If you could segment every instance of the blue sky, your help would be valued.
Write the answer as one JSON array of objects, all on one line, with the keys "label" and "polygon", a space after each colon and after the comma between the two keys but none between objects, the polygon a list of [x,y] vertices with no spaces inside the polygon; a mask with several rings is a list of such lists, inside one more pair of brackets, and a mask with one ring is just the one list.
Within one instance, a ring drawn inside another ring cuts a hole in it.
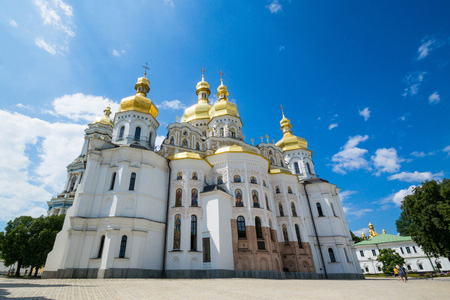
[{"label": "blue sky", "polygon": [[282,135],[279,125],[282,103],[296,135],[307,138],[319,176],[342,188],[343,201],[350,229],[358,233],[366,229],[369,218],[379,232],[384,228],[395,235],[400,199],[423,180],[448,177],[450,158],[449,114],[450,110],[450,22],[448,16],[450,1],[263,1],[213,1],[201,0],[107,1],[30,0],[26,1],[3,2],[0,14],[0,71],[1,93],[0,115],[5,127],[0,133],[0,228],[10,219],[23,214],[39,215],[45,213],[47,200],[62,190],[65,179],[65,167],[78,155],[82,145],[84,128],[110,103],[115,112],[120,99],[134,93],[135,80],[143,74],[142,66],[147,61],[151,69],[148,75],[152,86],[149,96],[160,108],[158,136],[165,136],[167,125],[183,114],[183,109],[196,102],[195,85],[201,79],[202,64],[207,71],[205,77],[214,91],[220,83],[219,69],[223,70],[232,101],[236,102],[244,125],[243,130],[247,142],[265,135],[277,141]]}]

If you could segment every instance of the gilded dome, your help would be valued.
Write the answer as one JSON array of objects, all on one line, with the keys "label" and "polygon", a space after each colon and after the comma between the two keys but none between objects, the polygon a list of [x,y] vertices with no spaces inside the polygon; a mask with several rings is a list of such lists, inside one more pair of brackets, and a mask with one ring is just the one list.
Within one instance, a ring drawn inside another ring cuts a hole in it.
[{"label": "gilded dome", "polygon": [[284,151],[303,149],[308,150],[307,145],[307,141],[303,138],[293,135],[291,130],[292,126],[290,123],[290,120],[285,117],[284,113],[283,112],[283,117],[281,121],[280,122],[281,128],[283,132],[283,138],[275,144],[279,147]]},{"label": "gilded dome", "polygon": [[109,115],[110,117],[111,111],[109,105],[104,111],[104,115],[95,119],[95,120],[92,124],[100,123],[101,124],[107,125],[113,127],[113,123],[111,121]]},{"label": "gilded dome", "polygon": [[149,80],[145,76],[139,78],[135,86],[136,94],[122,99],[120,105],[119,112],[130,111],[136,111],[144,113],[151,114],[155,119],[158,115],[158,110],[151,100],[147,98],[147,94],[150,90],[149,84],[150,84]]},{"label": "gilded dome", "polygon": [[204,80],[204,75],[202,75],[202,80],[199,82],[198,82],[196,86],[197,94],[198,95],[200,91],[207,91],[208,93],[208,97],[210,94],[210,87],[209,83]]},{"label": "gilded dome", "polygon": [[196,90],[196,94],[199,96],[198,103],[191,106],[186,109],[181,119],[181,122],[188,122],[201,119],[209,119],[209,110],[213,107],[209,102],[208,98],[210,94],[210,87],[209,83],[204,80],[204,75],[202,75],[202,80],[197,83]]},{"label": "gilded dome", "polygon": [[221,85],[218,87],[217,92],[218,90],[217,96],[219,97],[219,101],[216,103],[214,105],[209,112],[210,119],[211,118],[212,118],[224,115],[229,115],[237,117],[239,117],[239,113],[237,107],[235,103],[229,102],[227,98],[229,94],[227,90],[227,87],[223,84],[223,80],[221,80]]}]

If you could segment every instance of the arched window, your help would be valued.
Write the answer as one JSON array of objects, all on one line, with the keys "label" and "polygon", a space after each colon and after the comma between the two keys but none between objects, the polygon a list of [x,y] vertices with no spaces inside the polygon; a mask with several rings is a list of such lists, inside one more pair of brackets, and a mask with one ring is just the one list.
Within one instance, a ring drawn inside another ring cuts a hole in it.
[{"label": "arched window", "polygon": [[288,194],[292,194],[292,190],[290,186],[288,186]]},{"label": "arched window", "polygon": [[318,201],[316,204],[318,215],[320,217],[324,216],[323,213],[321,206],[321,205]]},{"label": "arched window", "polygon": [[291,203],[291,207],[292,215],[293,217],[297,217],[297,214],[295,205],[292,201]]},{"label": "arched window", "polygon": [[183,139],[182,143],[182,147],[188,147],[188,143],[187,139]]},{"label": "arched window", "polygon": [[276,165],[275,164],[273,157],[271,157],[270,160],[272,165]]},{"label": "arched window", "polygon": [[275,189],[277,194],[281,193],[280,192],[280,189],[277,185]]},{"label": "arched window", "polygon": [[257,184],[257,180],[256,179],[253,175],[250,179],[250,183],[253,184]]},{"label": "arched window", "polygon": [[334,207],[332,203],[330,203],[331,208],[332,210],[333,216],[337,217]]},{"label": "arched window", "polygon": [[149,135],[148,143],[150,146],[152,139],[152,132],[150,132]]},{"label": "arched window", "polygon": [[263,180],[263,186],[266,187],[267,187],[265,180]]},{"label": "arched window", "polygon": [[295,224],[295,229],[298,243],[298,247],[301,248],[303,248],[302,243],[300,232],[300,230],[298,224]]},{"label": "arched window", "polygon": [[197,141],[196,146],[196,150],[200,150],[200,145]]},{"label": "arched window", "polygon": [[184,131],[183,134],[183,136],[187,136],[187,131]]},{"label": "arched window", "polygon": [[234,128],[232,128],[230,132],[231,133],[231,137],[234,138],[236,137],[236,132]]},{"label": "arched window", "polygon": [[173,145],[174,145],[174,137],[171,137],[170,140],[170,144]]},{"label": "arched window", "polygon": [[237,219],[237,226],[238,234],[238,238],[246,238],[246,232],[245,221],[244,217],[240,216]]},{"label": "arched window", "polygon": [[125,126],[121,126],[120,130],[119,131],[119,137],[117,138],[122,139],[123,139],[124,134]]},{"label": "arched window", "polygon": [[238,188],[235,192],[236,207],[243,207],[244,205],[242,198],[242,191],[239,189]]},{"label": "arched window", "polygon": [[220,136],[223,137],[224,137],[224,128],[222,128],[224,127],[220,128],[219,132],[220,130]]},{"label": "arched window", "polygon": [[308,173],[311,174],[312,174],[309,163],[306,163]]},{"label": "arched window", "polygon": [[300,174],[300,170],[298,162],[295,162],[294,165],[295,172],[296,174]]},{"label": "arched window", "polygon": [[278,204],[280,216],[283,217],[284,215],[283,207],[281,202]]},{"label": "arched window", "polygon": [[334,252],[332,248],[328,248],[328,251],[331,263],[332,262],[336,262],[336,260]]},{"label": "arched window", "polygon": [[76,174],[75,176],[74,174],[71,179],[71,182],[69,188],[69,192],[73,191],[74,189],[77,178]]},{"label": "arched window", "polygon": [[131,191],[135,189],[136,173],[133,172],[131,175],[130,180],[129,186],[129,190],[131,190]]},{"label": "arched window", "polygon": [[268,197],[269,196],[265,195],[266,209],[270,211],[269,200],[268,202]]},{"label": "arched window", "polygon": [[269,150],[269,155],[272,155],[273,154],[272,150]]},{"label": "arched window", "polygon": [[103,248],[104,246],[105,236],[104,234],[101,238],[99,249],[97,258],[101,258],[102,256]]},{"label": "arched window", "polygon": [[198,206],[198,193],[197,189],[192,189],[191,196],[191,206],[196,207]]},{"label": "arched window", "polygon": [[259,200],[257,191],[255,190],[253,190],[252,193],[253,207],[258,208],[260,208]]},{"label": "arched window", "polygon": [[196,172],[193,172],[192,179],[193,180],[198,180],[198,176]]},{"label": "arched window", "polygon": [[182,180],[182,172],[178,172],[177,175],[177,180]]},{"label": "arched window", "polygon": [[116,177],[116,172],[115,172],[112,174],[110,186],[109,190],[113,190],[114,188]]},{"label": "arched window", "polygon": [[141,131],[141,127],[137,126],[135,130],[134,141],[139,141],[140,139]]},{"label": "arched window", "polygon": [[289,239],[286,225],[284,223],[282,226],[282,230],[285,243],[287,244],[289,243]]},{"label": "arched window", "polygon": [[191,245],[191,249],[192,251],[196,251],[197,249],[197,217],[194,215],[192,215],[191,218],[191,241],[190,239]]},{"label": "arched window", "polygon": [[240,183],[241,181],[241,177],[238,175],[234,175],[234,182],[236,182]]},{"label": "arched window", "polygon": [[261,226],[261,221],[259,217],[255,217],[255,223],[256,235],[257,239],[263,239],[262,227]]},{"label": "arched window", "polygon": [[121,243],[120,247],[119,258],[125,258],[126,249],[127,241],[127,237],[125,234],[123,237],[122,235]]},{"label": "arched window", "polygon": [[219,184],[223,184],[223,177],[222,176],[218,176],[217,181],[218,186]]},{"label": "arched window", "polygon": [[181,216],[182,215],[179,214],[175,215],[174,224],[174,231],[173,248],[175,250],[180,250],[181,232]]},{"label": "arched window", "polygon": [[175,203],[175,207],[181,207],[182,205],[182,189],[180,188],[176,190]]}]

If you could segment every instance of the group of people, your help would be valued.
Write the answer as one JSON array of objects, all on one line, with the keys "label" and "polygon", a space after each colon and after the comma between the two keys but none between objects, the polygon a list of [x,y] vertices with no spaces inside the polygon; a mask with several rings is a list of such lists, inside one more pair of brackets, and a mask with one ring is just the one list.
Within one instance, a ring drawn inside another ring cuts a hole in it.
[{"label": "group of people", "polygon": [[397,279],[398,280],[402,280],[403,283],[406,283],[408,279],[407,276],[407,272],[406,268],[402,266],[396,265],[396,267],[392,270],[394,271],[394,275]]}]

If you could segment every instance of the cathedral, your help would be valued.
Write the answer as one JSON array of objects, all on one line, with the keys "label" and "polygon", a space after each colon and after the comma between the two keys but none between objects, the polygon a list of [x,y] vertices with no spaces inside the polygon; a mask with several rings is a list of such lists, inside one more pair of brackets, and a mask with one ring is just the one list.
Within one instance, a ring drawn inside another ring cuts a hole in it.
[{"label": "cathedral", "polygon": [[48,255],[43,278],[209,278],[242,277],[290,279],[333,279],[359,279],[363,278],[339,196],[339,188],[316,175],[312,154],[305,139],[294,135],[290,121],[283,113],[280,123],[283,137],[277,142],[246,143],[242,132],[243,124],[236,104],[228,101],[229,92],[222,79],[217,91],[218,100],[214,105],[209,102],[211,90],[203,75],[196,87],[197,103],[186,109],[181,119],[167,126],[168,133],[160,148],[156,149],[155,144],[159,123],[157,106],[148,97],[150,83],[145,74],[135,84],[136,93],[121,100],[119,111],[111,118],[111,108],[106,108],[103,115],[87,126],[81,153],[67,168],[68,174],[63,192],[49,202],[49,214],[66,214],[63,229],[57,236],[53,249]]}]

